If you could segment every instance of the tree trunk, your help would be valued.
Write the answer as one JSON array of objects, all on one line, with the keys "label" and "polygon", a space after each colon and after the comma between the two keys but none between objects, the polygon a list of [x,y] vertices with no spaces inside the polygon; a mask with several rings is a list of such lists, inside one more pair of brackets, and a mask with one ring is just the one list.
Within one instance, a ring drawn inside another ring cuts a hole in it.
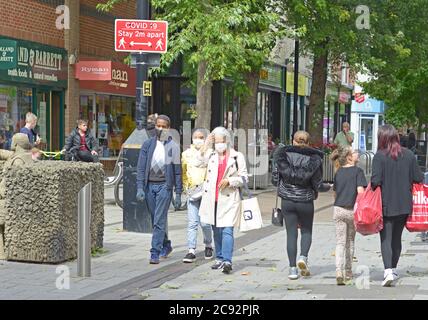
[{"label": "tree trunk", "polygon": [[328,70],[328,51],[323,53],[316,53],[314,57],[314,62],[312,78],[313,79],[312,84],[310,97],[308,117],[309,127],[309,132],[311,136],[311,142],[315,144],[322,143],[323,141],[323,123],[325,103],[326,86]]},{"label": "tree trunk", "polygon": [[259,77],[260,71],[253,71],[255,72],[246,73],[244,77],[246,85],[248,86],[249,92],[248,96],[241,100],[240,108],[239,125],[239,129],[243,129],[248,133],[248,129],[255,129],[254,123],[257,105],[257,96],[259,81]]},{"label": "tree trunk", "polygon": [[195,127],[200,128],[204,128],[210,130],[211,124],[211,110],[212,88],[212,81],[208,80],[209,81],[205,80],[205,75],[207,68],[207,61],[201,61],[198,66],[197,87],[197,98],[196,107],[197,117],[195,123]]}]

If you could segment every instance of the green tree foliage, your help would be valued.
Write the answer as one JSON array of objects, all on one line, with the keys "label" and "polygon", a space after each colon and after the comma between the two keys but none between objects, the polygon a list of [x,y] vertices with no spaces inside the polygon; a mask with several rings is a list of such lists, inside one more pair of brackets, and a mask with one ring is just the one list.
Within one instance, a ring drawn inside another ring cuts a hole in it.
[{"label": "green tree foliage", "polygon": [[[253,73],[257,74],[268,57],[275,44],[278,37],[283,34],[276,28],[279,19],[277,13],[267,10],[268,0],[152,0],[151,4],[155,12],[155,18],[169,21],[169,48],[167,53],[162,56],[161,64],[161,71],[165,71],[179,56],[183,56],[187,67],[185,75],[194,80],[199,68],[200,74],[204,78],[196,82],[199,90],[205,84],[215,80],[232,79],[236,92],[242,96],[250,94],[246,81],[246,74]],[[107,11],[123,0],[109,0],[104,3],[98,5],[98,9]],[[202,125],[206,127],[210,124],[210,119],[205,119]],[[208,111],[209,106],[200,106],[201,111]],[[206,104],[210,104],[210,99],[205,99]],[[208,113],[204,112],[205,118]]]},{"label": "green tree foliage", "polygon": [[386,114],[387,121],[398,127],[407,126],[419,126],[428,124],[428,34],[427,30],[428,12],[428,0],[417,0],[406,2],[395,0],[383,1],[382,17],[378,21],[376,27],[377,35],[375,44],[371,47],[370,56],[365,65],[369,71],[373,75],[373,79],[363,84],[365,92],[372,96],[385,101],[389,108]]},{"label": "green tree foliage", "polygon": [[[329,66],[334,66],[343,63],[347,63],[356,69],[367,58],[371,43],[375,37],[372,30],[364,27],[370,21],[361,21],[361,12],[357,13],[357,8],[362,2],[357,0],[339,0],[335,1],[319,0],[279,0],[272,2],[277,11],[286,18],[283,25],[285,29],[293,28],[301,44],[302,54],[313,55],[313,62],[312,83],[308,116],[309,120],[309,131],[315,143],[322,141],[324,102]],[[376,19],[376,10],[371,10],[370,19]]]}]

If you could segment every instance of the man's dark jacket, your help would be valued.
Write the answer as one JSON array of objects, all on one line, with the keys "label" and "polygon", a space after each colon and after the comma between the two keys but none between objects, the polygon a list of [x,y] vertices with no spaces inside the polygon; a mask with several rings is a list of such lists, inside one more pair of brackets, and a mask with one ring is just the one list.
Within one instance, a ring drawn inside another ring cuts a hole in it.
[{"label": "man's dark jacket", "polygon": [[[79,129],[75,128],[66,140],[65,148],[68,152],[72,151],[77,151],[80,149],[80,145],[81,141],[80,138]],[[94,151],[98,152],[98,141],[93,135],[89,128],[88,128],[85,135],[86,142],[86,146],[90,152]]]},{"label": "man's dark jacket", "polygon": [[[175,194],[182,194],[182,176],[181,157],[180,146],[170,138],[165,142],[163,142],[165,147],[166,159],[165,176],[167,187],[172,191],[175,186]],[[152,160],[157,143],[157,137],[153,137],[144,142],[141,148],[137,168],[137,188],[146,191],[148,183]]]}]

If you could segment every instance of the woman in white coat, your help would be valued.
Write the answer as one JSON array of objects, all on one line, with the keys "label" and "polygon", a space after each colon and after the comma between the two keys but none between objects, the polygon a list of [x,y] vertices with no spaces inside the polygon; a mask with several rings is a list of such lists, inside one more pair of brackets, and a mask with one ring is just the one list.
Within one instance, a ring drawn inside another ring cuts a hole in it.
[{"label": "woman in white coat", "polygon": [[[231,145],[231,137],[228,131],[223,127],[218,127],[210,134],[202,151],[202,155],[207,165],[207,175],[205,180],[203,194],[199,213],[202,223],[213,225],[214,241],[215,245],[216,261],[211,269],[222,269],[223,273],[228,274],[232,271],[232,260],[234,241],[233,230],[239,221],[241,212],[240,207],[241,202],[239,188],[243,186],[243,178],[248,183],[248,176],[245,157],[242,153],[235,151]],[[212,147],[213,142],[215,146],[213,151]]]}]

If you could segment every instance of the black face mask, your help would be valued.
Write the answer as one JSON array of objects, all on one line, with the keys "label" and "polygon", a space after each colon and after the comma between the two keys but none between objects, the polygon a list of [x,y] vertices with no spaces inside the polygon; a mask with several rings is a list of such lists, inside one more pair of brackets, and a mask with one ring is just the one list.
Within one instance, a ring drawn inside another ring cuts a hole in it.
[{"label": "black face mask", "polygon": [[147,130],[151,130],[155,129],[155,124],[153,123],[149,123],[151,122],[147,123]]},{"label": "black face mask", "polygon": [[162,141],[166,141],[168,138],[168,129],[160,129],[156,128],[156,134],[159,140]]}]

